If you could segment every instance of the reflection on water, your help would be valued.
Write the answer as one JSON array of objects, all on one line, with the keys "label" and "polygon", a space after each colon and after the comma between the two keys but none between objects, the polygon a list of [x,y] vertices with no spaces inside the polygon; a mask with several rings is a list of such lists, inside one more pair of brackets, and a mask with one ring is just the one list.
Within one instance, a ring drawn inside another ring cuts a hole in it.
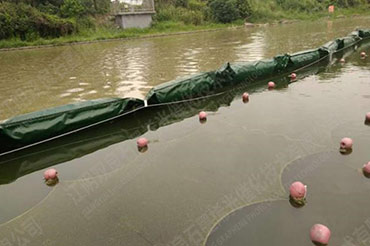
[{"label": "reflection on water", "polygon": [[[0,204],[0,223],[9,222],[0,226],[0,238],[16,243],[13,239],[22,234],[30,245],[148,245],[201,245],[213,225],[231,211],[243,206],[265,200],[286,199],[287,193],[281,186],[281,173],[288,163],[319,152],[337,151],[339,141],[345,135],[354,138],[355,146],[352,155],[338,157],[336,164],[356,172],[368,159],[369,127],[363,124],[364,116],[370,106],[368,77],[370,76],[368,60],[359,59],[358,52],[365,50],[370,53],[369,45],[345,54],[347,63],[338,65],[336,56],[328,68],[326,62],[300,72],[298,83],[288,83],[286,78],[275,78],[281,87],[267,92],[264,80],[252,87],[240,88],[206,100],[155,108],[147,108],[128,117],[0,159],[0,197],[4,198]],[[369,19],[357,19],[349,23],[344,20],[333,21],[329,30],[326,22],[313,22],[245,29],[230,30],[141,40],[123,41],[0,53],[0,95],[3,105],[1,118],[24,112],[74,101],[107,96],[143,96],[150,87],[186,74],[215,69],[226,61],[243,61],[271,57],[278,53],[293,52],[317,46],[367,23]],[[54,167],[59,171],[60,183],[51,189],[42,182],[42,171],[48,167]],[[150,140],[148,152],[142,153],[137,152],[135,139],[142,135]],[[202,110],[211,111],[205,124],[199,124],[197,113]],[[240,98],[245,89],[250,93],[250,103],[244,104]],[[290,221],[278,220],[277,226],[288,229]],[[38,229],[36,233],[29,234],[30,223]],[[289,206],[280,210],[289,214],[293,208]],[[361,224],[354,215],[351,225]],[[297,233],[307,234],[306,230],[296,227]],[[350,192],[338,185],[340,191],[345,195]],[[345,203],[353,209],[358,208],[356,204]],[[256,236],[265,235],[260,231],[255,231]],[[311,198],[303,209],[309,208]],[[359,199],[356,192],[350,196]]]},{"label": "reflection on water", "polygon": [[179,76],[185,76],[190,74],[194,74],[200,71],[197,69],[199,69],[198,63],[199,59],[199,55],[201,52],[202,48],[187,48],[185,52],[180,56],[179,63],[180,63],[177,67],[177,68],[179,72]]},{"label": "reflection on water", "polygon": [[[105,58],[112,63],[112,67],[116,68],[114,80],[119,80],[112,86],[116,88],[113,94],[114,94],[120,97],[142,97],[142,91],[148,83],[145,79],[144,75],[146,74],[149,69],[149,61],[150,57],[149,53],[150,47],[144,46],[146,47],[130,47],[124,50],[117,48],[113,55],[108,53]],[[111,82],[108,82],[107,87],[108,89],[111,85]],[[111,92],[107,92],[107,96],[111,96]],[[108,72],[105,76],[109,76]]]},{"label": "reflection on water", "polygon": [[260,60],[264,58],[265,44],[264,32],[256,32],[255,35],[254,35],[250,37],[250,41],[247,43],[243,43],[235,47],[235,53],[237,57],[234,61],[240,62],[251,61]]}]

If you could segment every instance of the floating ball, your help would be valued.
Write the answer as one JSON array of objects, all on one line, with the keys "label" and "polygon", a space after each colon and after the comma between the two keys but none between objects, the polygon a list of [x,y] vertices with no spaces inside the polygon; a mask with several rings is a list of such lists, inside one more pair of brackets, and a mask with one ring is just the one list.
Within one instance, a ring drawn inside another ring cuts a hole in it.
[{"label": "floating ball", "polygon": [[342,58],[338,61],[341,63],[345,63],[345,59],[343,58]]},{"label": "floating ball", "polygon": [[350,138],[343,138],[340,143],[340,150],[346,152],[344,151],[348,151],[352,150],[353,144],[353,140]]},{"label": "floating ball", "polygon": [[268,89],[274,89],[275,87],[275,83],[271,81],[272,82],[268,82]]},{"label": "floating ball", "polygon": [[300,200],[305,198],[306,197],[307,187],[302,183],[298,181],[293,183],[292,183],[289,189],[291,198],[295,199],[296,200]]},{"label": "floating ball", "polygon": [[361,52],[360,55],[363,59],[364,58],[368,56],[367,55],[365,52]]},{"label": "floating ball", "polygon": [[297,74],[295,73],[291,73],[290,77],[292,80],[296,80],[297,78]]},{"label": "floating ball", "polygon": [[312,242],[316,245],[327,245],[329,242],[331,236],[331,232],[327,226],[320,224],[316,224],[311,228],[310,233],[310,237]]},{"label": "floating ball", "polygon": [[47,169],[44,173],[44,178],[46,181],[56,179],[58,175],[58,172],[54,169]]},{"label": "floating ball", "polygon": [[369,162],[363,166],[363,172],[368,178],[370,175],[370,162]]},{"label": "floating ball", "polygon": [[143,148],[147,147],[148,143],[148,140],[145,138],[140,138],[137,140],[137,144],[138,148]]},{"label": "floating ball", "polygon": [[243,92],[242,98],[243,102],[248,102],[249,100],[249,94],[245,92],[244,94]]},{"label": "floating ball", "polygon": [[207,119],[207,113],[203,111],[202,110],[199,114],[199,120],[203,121]]}]

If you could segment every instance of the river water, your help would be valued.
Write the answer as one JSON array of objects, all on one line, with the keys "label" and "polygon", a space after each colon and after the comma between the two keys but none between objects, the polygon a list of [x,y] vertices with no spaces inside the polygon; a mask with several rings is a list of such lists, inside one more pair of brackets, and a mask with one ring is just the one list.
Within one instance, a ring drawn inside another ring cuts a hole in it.
[{"label": "river water", "polygon": [[[265,90],[265,83],[256,88],[246,88],[251,94],[251,101],[245,105],[239,98],[244,88],[227,97],[216,97],[195,103],[143,111],[117,121],[0,159],[0,242],[6,245],[236,245],[286,245],[295,243],[283,240],[301,240],[297,245],[311,245],[307,231],[312,223],[323,223],[332,228],[334,245],[340,245],[349,237],[356,239],[353,233],[359,228],[366,227],[367,218],[363,216],[370,213],[367,199],[370,180],[364,178],[360,170],[364,163],[370,161],[370,128],[364,124],[365,113],[370,111],[369,59],[362,60],[359,56],[360,51],[370,52],[369,46],[362,46],[357,50],[346,54],[346,64],[340,64],[334,59],[331,63],[311,68],[296,82],[272,91]],[[178,77],[218,68],[226,62],[250,61],[317,47],[335,38],[346,35],[358,27],[369,28],[369,18],[352,18],[222,30],[173,36],[4,52],[0,52],[0,120],[20,114],[77,101],[106,97],[143,97],[154,86]],[[232,244],[211,234],[210,241],[206,242],[207,236],[217,223],[237,209],[237,213],[252,213],[250,208],[265,201],[272,212],[254,216],[256,226],[252,234],[248,226],[236,229],[242,234],[247,229],[254,238],[230,235]],[[293,180],[297,167],[303,163],[329,163],[333,170],[316,166],[310,171],[310,175],[301,177],[316,196],[308,197],[308,205],[300,209],[291,207],[287,198],[286,184]],[[48,166],[59,170],[60,183],[53,187],[46,186],[42,180],[42,173]],[[340,138],[349,136],[355,140],[354,152],[347,156],[339,155],[338,148]],[[150,142],[148,151],[144,153],[137,152],[135,139],[143,134]],[[206,124],[200,124],[196,114],[201,110],[209,111],[209,116]],[[286,231],[295,230],[293,238],[287,233],[279,234],[279,227]],[[350,182],[356,191],[347,188],[344,182]],[[338,213],[345,209],[348,220]],[[323,195],[325,200],[318,206]],[[303,227],[294,227],[297,222]]]},{"label": "river water", "polygon": [[106,97],[138,97],[143,98],[148,90],[158,84],[183,76],[203,71],[214,70],[229,61],[251,61],[263,58],[269,58],[279,54],[298,51],[319,46],[329,40],[346,35],[357,27],[365,26],[370,19],[364,18],[356,18],[350,20],[346,19],[331,21],[303,22],[287,25],[279,25],[245,29],[234,29],[203,33],[135,40],[106,42],[91,44],[6,52],[0,53],[0,101],[2,105],[0,115],[0,119],[4,119],[20,114],[35,111],[76,101]]}]

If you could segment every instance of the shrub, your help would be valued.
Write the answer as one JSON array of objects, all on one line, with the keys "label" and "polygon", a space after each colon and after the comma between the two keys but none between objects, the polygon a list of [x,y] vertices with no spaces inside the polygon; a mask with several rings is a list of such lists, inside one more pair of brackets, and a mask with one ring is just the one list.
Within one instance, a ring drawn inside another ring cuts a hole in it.
[{"label": "shrub", "polygon": [[158,9],[155,16],[154,17],[155,21],[159,21],[159,22],[163,21],[167,21],[174,20],[175,16],[176,18],[176,12],[175,14],[176,8],[174,6],[170,5],[169,6],[161,8]]},{"label": "shrub", "polygon": [[198,0],[189,0],[188,5],[190,10],[204,11],[206,8],[206,3]]},{"label": "shrub", "polygon": [[175,6],[178,7],[188,8],[189,4],[189,0],[175,0]]},{"label": "shrub", "polygon": [[330,5],[334,5],[336,6],[345,8],[358,6],[361,5],[366,5],[370,3],[369,1],[365,0],[324,0],[323,3],[324,3],[324,7],[328,7]]},{"label": "shrub", "polygon": [[211,11],[211,12],[213,16],[216,21],[224,23],[228,23],[236,20],[240,18],[241,17],[238,9],[236,5],[236,1],[232,0],[214,0],[209,3],[209,4]]},{"label": "shrub", "polygon": [[79,31],[85,29],[90,29],[95,30],[97,26],[96,24],[96,20],[92,17],[90,16],[86,16],[88,17],[82,17],[77,19],[76,22],[77,31]]},{"label": "shrub", "polygon": [[54,15],[45,14],[44,16],[37,21],[34,22],[35,28],[41,37],[58,37],[66,35],[71,34],[77,30],[77,26],[75,20],[67,19],[61,19],[61,18]]},{"label": "shrub", "polygon": [[64,17],[78,17],[82,15],[85,11],[85,9],[84,7],[79,0],[65,0],[63,5],[61,7],[61,15]]},{"label": "shrub", "polygon": [[239,12],[240,17],[245,18],[246,18],[252,15],[252,9],[250,3],[249,4],[248,0],[236,0],[236,6]]},{"label": "shrub", "polygon": [[318,11],[323,9],[323,5],[321,4],[316,0],[276,0],[277,4],[283,9],[288,10],[294,10],[303,12],[307,12]]},{"label": "shrub", "polygon": [[74,21],[67,19],[62,19],[54,15],[43,13],[36,9],[28,5],[21,3],[17,4],[6,2],[0,2],[0,39],[6,39],[16,37],[18,37],[22,40],[33,40],[39,37],[57,37],[72,33],[77,29]]},{"label": "shrub", "polygon": [[54,15],[58,14],[60,10],[61,9],[54,5],[53,5],[48,2],[44,4],[40,4],[37,8],[42,12],[50,14],[54,14]]},{"label": "shrub", "polygon": [[167,21],[175,21],[182,22],[186,24],[188,24],[199,25],[203,23],[205,17],[204,16],[203,12],[198,10],[191,10],[180,7],[175,7],[171,5],[167,5],[169,6],[159,9],[157,12],[155,19],[156,22]]},{"label": "shrub", "polygon": [[200,11],[191,10],[189,11],[184,11],[180,17],[179,20],[185,23],[186,24],[200,25],[203,23],[204,17],[203,13]]}]

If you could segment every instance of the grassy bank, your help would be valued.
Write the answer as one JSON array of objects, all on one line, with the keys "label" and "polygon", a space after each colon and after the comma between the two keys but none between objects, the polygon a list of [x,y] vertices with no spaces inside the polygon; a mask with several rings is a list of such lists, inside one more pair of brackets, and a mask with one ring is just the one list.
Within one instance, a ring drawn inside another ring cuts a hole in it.
[{"label": "grassy bank", "polygon": [[[185,32],[199,31],[204,30],[212,30],[233,27],[240,27],[244,25],[244,20],[238,20],[231,23],[224,24],[220,23],[210,23],[204,22],[199,25],[189,24],[179,21],[164,21],[156,22],[151,28],[141,29],[131,29],[123,30],[111,25],[101,25],[91,29],[86,28],[81,30],[77,33],[56,38],[37,38],[36,40],[28,41],[24,41],[19,38],[15,38],[0,40],[0,49],[4,49],[24,47],[50,45],[61,45],[82,42],[87,42],[103,40],[132,38],[147,37]],[[284,11],[280,10],[274,11],[262,9],[257,11],[254,15],[247,19],[248,22],[257,23],[269,23],[278,22],[284,20],[298,20],[311,21],[321,19],[332,19],[357,16],[370,16],[369,10],[366,8],[347,8],[343,9],[338,9],[334,14],[330,15],[325,11],[314,12],[314,13],[294,11]]]},{"label": "grassy bank", "polygon": [[40,38],[33,41],[23,41],[19,38],[15,38],[6,40],[0,40],[0,49],[15,48],[32,46],[53,45],[57,46],[58,45],[68,44],[82,42],[87,42],[103,40],[133,38],[146,37],[169,34],[184,32],[188,32],[206,30],[210,30],[226,28],[236,26],[242,26],[244,22],[242,21],[238,21],[233,23],[225,24],[212,23],[201,25],[197,25],[185,24],[181,22],[175,22],[168,21],[155,24],[152,28],[138,29],[135,28],[124,30],[113,27],[98,27],[94,29],[85,29],[75,34],[51,39],[46,39]]},{"label": "grassy bank", "polygon": [[341,8],[336,9],[335,13],[329,14],[326,10],[324,11],[303,12],[297,11],[291,10],[293,11],[287,11],[279,9],[275,11],[266,11],[263,9],[257,13],[252,16],[249,20],[254,23],[268,23],[276,21],[285,20],[294,20],[313,21],[323,19],[333,19],[342,18],[346,17],[349,18],[357,16],[370,16],[370,9],[366,7],[359,7],[355,8]]}]

